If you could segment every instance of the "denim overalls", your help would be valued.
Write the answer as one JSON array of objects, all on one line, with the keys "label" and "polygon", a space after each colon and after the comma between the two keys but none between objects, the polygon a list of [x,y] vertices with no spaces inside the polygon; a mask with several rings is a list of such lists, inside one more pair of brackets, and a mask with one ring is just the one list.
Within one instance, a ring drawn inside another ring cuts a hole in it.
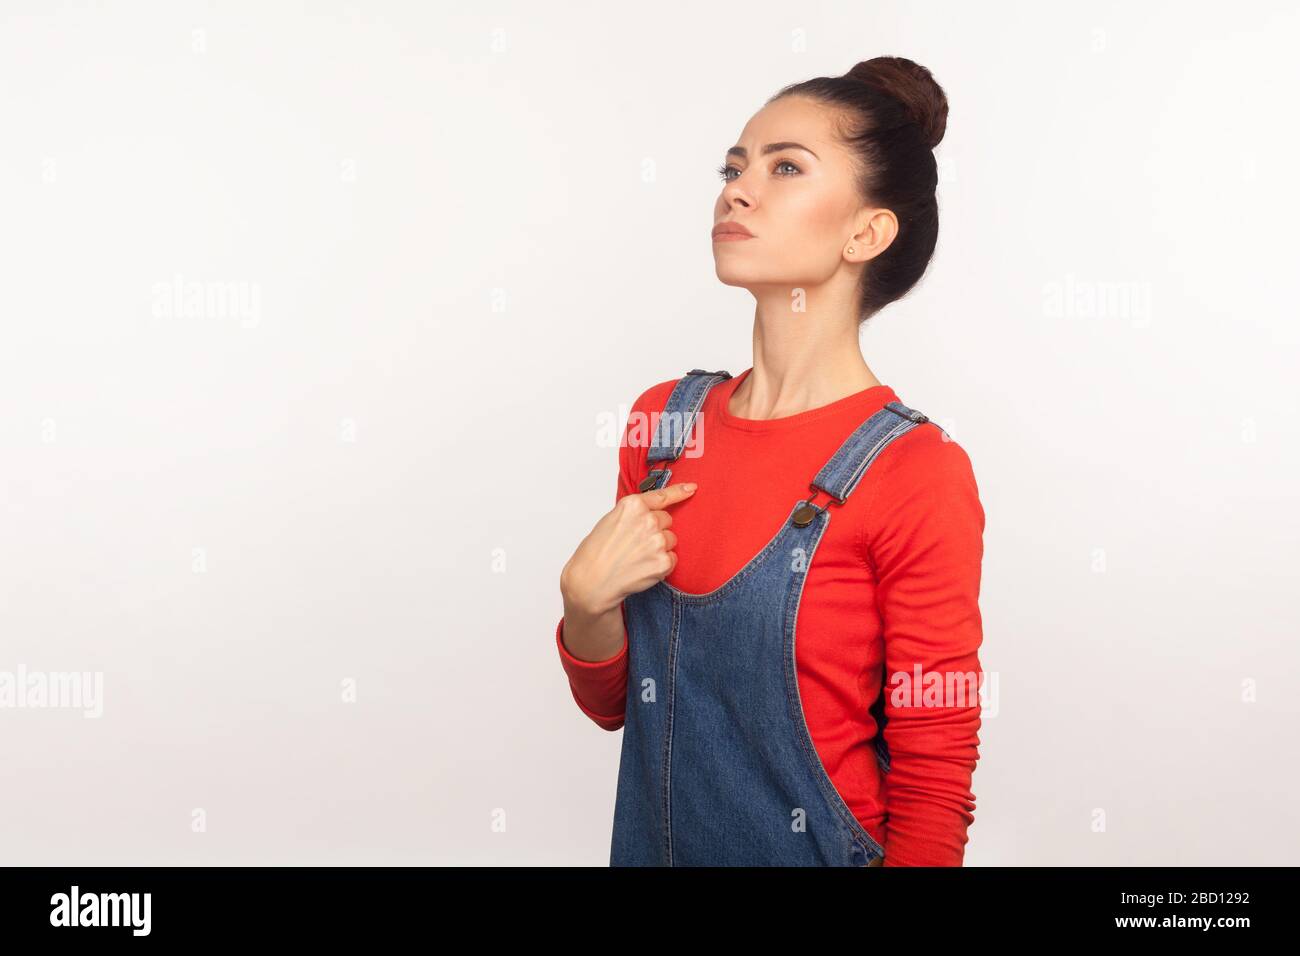
[{"label": "denim overalls", "polygon": [[[813,495],[795,502],[775,536],[727,582],[705,594],[686,593],[662,581],[625,599],[629,676],[610,860],[611,866],[879,866],[885,852],[858,821],[834,787],[815,750],[803,714],[796,675],[795,625],[806,572],[830,519],[829,507],[810,503],[820,489],[842,506],[876,457],[895,439],[928,420],[924,414],[892,401],[857,428],[812,480]],[[647,459],[653,467],[639,488],[644,492],[670,483],[670,464],[682,454],[709,389],[732,375],[695,369],[677,382],[658,423]],[[876,757],[887,773],[882,692],[877,709]]]}]

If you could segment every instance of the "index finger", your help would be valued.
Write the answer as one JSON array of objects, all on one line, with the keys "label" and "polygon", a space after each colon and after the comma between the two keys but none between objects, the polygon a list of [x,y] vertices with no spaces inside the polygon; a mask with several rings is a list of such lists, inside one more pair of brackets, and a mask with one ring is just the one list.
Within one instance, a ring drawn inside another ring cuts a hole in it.
[{"label": "index finger", "polygon": [[681,501],[693,494],[698,486],[692,482],[671,484],[662,489],[654,489],[640,494],[646,506],[654,510],[659,510]]}]

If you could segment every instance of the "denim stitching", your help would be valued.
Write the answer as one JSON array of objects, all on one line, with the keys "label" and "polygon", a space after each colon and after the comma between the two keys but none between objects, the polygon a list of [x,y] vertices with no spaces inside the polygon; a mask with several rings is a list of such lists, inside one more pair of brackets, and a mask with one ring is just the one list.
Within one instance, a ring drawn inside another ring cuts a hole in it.
[{"label": "denim stitching", "polygon": [[861,449],[874,441],[878,442],[880,437],[896,426],[885,427],[881,424],[887,420],[893,420],[896,416],[878,410],[858,427],[842,444],[818,473],[814,480],[814,484],[831,494],[839,500],[846,500],[849,492],[835,493],[841,490],[842,486],[827,487],[835,478],[837,472],[842,471],[846,461],[862,454]]},{"label": "denim stitching", "polygon": [[816,751],[804,716],[798,688],[795,641],[796,637],[798,612],[805,586],[808,571],[811,567],[816,551],[829,524],[830,516],[828,511],[824,511],[811,540],[812,546],[807,556],[805,570],[797,575],[791,586],[792,594],[787,595],[785,618],[783,622],[783,669],[785,673],[787,705],[795,727],[797,742],[816,779],[824,798],[849,829],[854,838],[864,842],[876,853],[883,854],[884,850],[870,835],[854,815],[834,786]]},{"label": "denim stitching", "polygon": [[695,383],[687,376],[677,381],[657,421],[651,447],[646,457],[649,462],[672,460],[672,452],[676,439],[671,443],[667,441],[669,428],[674,420],[671,413],[689,403],[689,395]]},{"label": "denim stitching", "polygon": [[710,390],[719,380],[715,379],[711,380],[706,379],[697,390],[698,394],[693,398],[689,413],[674,448],[674,453],[671,460],[675,461],[683,453],[692,433],[694,425],[704,402]]},{"label": "denim stitching", "polygon": [[871,464],[884,448],[916,426],[915,422],[906,421],[887,432],[861,462],[857,466],[846,481],[843,494],[838,497],[846,499],[856,487],[863,475]]},{"label": "denim stitching", "polygon": [[[679,380],[670,396],[657,425],[651,449],[646,458],[651,461],[675,461],[683,452],[700,410],[713,386],[725,380],[716,374],[705,377],[688,375]],[[682,426],[672,445],[662,443],[660,439],[673,420],[671,416],[665,418],[670,411],[674,411],[684,405],[683,413],[687,413]],[[657,450],[670,450],[669,457],[650,458],[650,454]]]},{"label": "denim stitching", "polygon": [[663,784],[662,803],[664,826],[665,850],[668,866],[673,866],[671,799],[672,749],[673,725],[676,685],[676,666],[680,627],[680,605],[670,596],[671,605],[669,645],[666,677],[669,683],[667,698],[668,711],[666,716],[663,764]]}]

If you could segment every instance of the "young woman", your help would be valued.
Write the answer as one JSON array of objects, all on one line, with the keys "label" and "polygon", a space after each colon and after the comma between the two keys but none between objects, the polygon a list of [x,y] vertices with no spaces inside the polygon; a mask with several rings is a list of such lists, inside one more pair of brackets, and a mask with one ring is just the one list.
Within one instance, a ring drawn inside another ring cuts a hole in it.
[{"label": "young woman", "polygon": [[555,640],[577,704],[599,727],[624,730],[610,865],[961,865],[975,804],[969,785],[978,756],[979,594],[984,516],[968,455],[945,432],[877,379],[860,354],[859,324],[912,289],[928,265],[938,237],[935,148],[946,129],[947,99],[927,69],[903,58],[881,57],[860,63],[842,77],[813,79],[781,89],[747,124],[720,171],[724,184],[714,211],[713,248],[719,280],[749,290],[755,298],[752,366],[738,376],[699,369],[646,390],[634,404],[622,447],[616,504],[582,541],[560,574],[564,611]]}]

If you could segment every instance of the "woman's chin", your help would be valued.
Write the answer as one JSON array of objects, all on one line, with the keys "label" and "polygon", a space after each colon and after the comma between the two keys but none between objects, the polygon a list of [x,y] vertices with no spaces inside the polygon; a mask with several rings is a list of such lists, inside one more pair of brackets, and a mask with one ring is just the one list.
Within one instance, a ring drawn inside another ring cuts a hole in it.
[{"label": "woman's chin", "polygon": [[754,277],[746,270],[741,270],[725,264],[715,262],[715,273],[719,281],[725,285],[740,287],[747,287],[754,282]]}]

